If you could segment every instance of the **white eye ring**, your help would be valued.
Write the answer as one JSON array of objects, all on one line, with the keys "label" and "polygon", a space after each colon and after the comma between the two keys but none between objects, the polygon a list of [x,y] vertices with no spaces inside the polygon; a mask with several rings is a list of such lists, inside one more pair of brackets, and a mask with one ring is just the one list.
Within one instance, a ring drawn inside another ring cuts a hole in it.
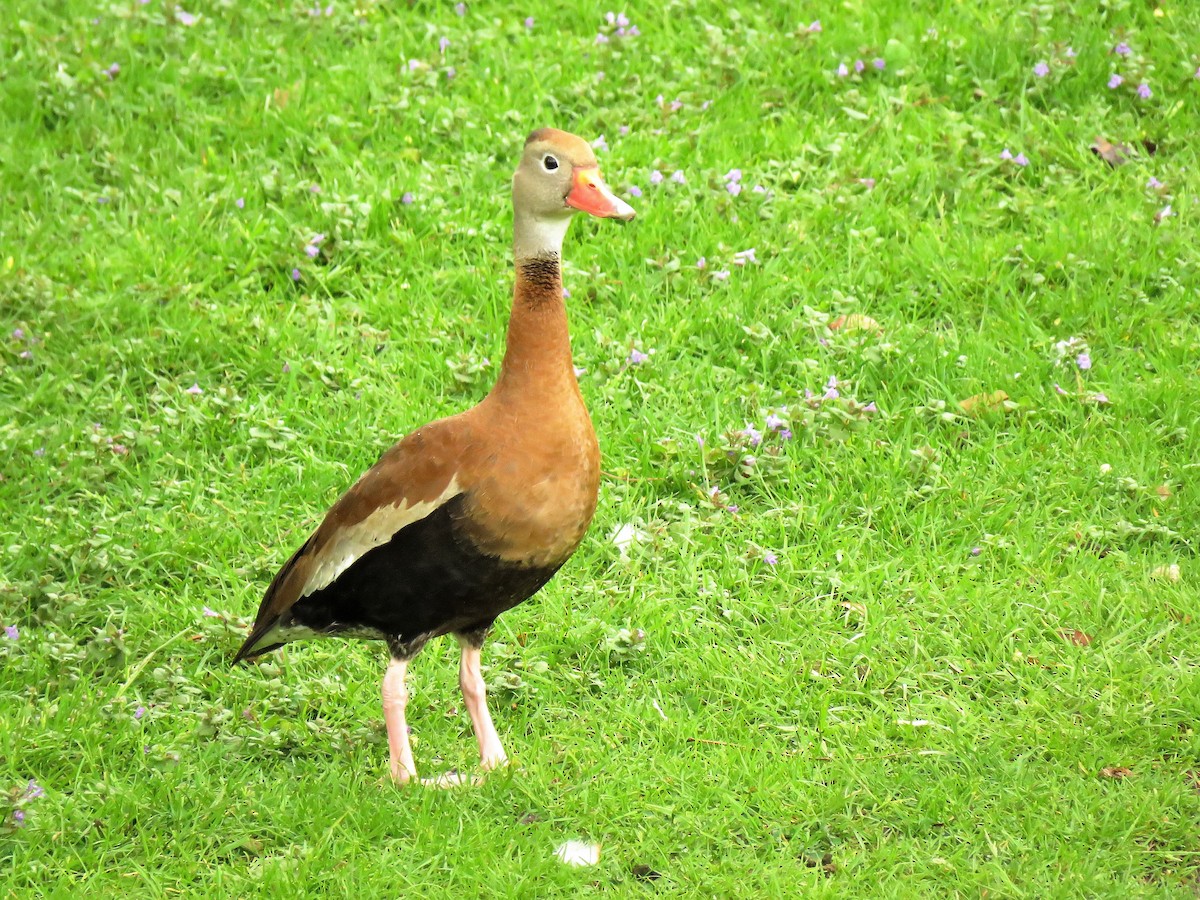
[{"label": "white eye ring", "polygon": [[543,166],[548,171],[556,170],[559,166],[558,160],[552,155],[546,155],[543,159]]}]

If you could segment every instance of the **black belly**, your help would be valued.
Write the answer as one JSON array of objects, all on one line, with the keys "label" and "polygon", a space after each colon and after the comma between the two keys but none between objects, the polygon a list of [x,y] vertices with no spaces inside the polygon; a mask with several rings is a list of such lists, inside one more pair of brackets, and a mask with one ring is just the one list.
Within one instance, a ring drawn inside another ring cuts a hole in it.
[{"label": "black belly", "polygon": [[389,541],[365,553],[325,588],[298,600],[290,609],[292,622],[329,635],[345,631],[386,639],[397,657],[411,656],[430,638],[449,633],[483,633],[501,613],[533,596],[562,566],[525,566],[482,553],[458,526],[464,515],[464,498],[460,494],[424,518],[401,529]]}]

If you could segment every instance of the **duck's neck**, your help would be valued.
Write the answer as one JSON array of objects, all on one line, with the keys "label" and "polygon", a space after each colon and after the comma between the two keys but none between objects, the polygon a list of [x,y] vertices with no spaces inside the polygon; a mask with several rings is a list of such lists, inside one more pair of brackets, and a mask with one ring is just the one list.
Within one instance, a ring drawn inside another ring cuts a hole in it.
[{"label": "duck's neck", "polygon": [[573,368],[561,274],[561,247],[569,219],[531,220],[518,215],[514,223],[515,286],[505,355],[493,395],[525,397],[540,403],[547,403],[547,396],[563,390],[577,394],[578,390]]}]

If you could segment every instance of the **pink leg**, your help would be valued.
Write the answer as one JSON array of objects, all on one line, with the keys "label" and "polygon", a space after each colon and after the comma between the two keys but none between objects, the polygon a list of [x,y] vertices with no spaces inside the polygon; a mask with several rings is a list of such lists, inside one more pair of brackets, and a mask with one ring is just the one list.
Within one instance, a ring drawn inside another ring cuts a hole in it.
[{"label": "pink leg", "polygon": [[481,650],[465,641],[460,640],[461,653],[460,668],[460,686],[474,729],[479,749],[482,769],[490,770],[506,763],[507,758],[486,704],[486,686],[480,669]]},{"label": "pink leg", "polygon": [[382,684],[382,700],[390,752],[390,768],[392,779],[402,785],[417,775],[405,715],[405,710],[409,697],[405,682],[408,661],[391,659]]}]

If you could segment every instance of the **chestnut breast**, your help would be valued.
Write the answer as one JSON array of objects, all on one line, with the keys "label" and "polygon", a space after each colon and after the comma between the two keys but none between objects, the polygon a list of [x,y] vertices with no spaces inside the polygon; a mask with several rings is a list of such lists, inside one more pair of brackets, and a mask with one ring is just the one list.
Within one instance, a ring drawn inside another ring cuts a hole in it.
[{"label": "chestnut breast", "polygon": [[582,541],[596,508],[599,480],[599,448],[592,425],[573,378],[568,390],[557,391],[533,401],[512,402],[493,396],[470,412],[471,425],[478,442],[467,475],[466,519],[460,523],[481,551],[505,559],[539,567],[564,563]]}]

